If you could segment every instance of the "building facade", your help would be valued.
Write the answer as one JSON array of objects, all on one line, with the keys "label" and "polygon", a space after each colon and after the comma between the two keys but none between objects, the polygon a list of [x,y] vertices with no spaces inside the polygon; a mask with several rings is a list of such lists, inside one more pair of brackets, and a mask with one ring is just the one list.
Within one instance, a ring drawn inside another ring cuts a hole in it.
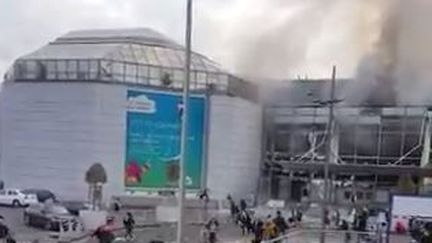
[{"label": "building facade", "polygon": [[[399,192],[402,177],[410,179],[414,186],[412,192],[419,192],[424,185],[424,176],[430,176],[428,168],[430,161],[430,139],[431,113],[428,104],[399,104],[379,96],[379,90],[366,96],[365,100],[352,100],[346,88],[352,80],[338,80],[335,90],[334,119],[331,136],[329,136],[329,106],[330,80],[295,80],[280,84],[276,87],[269,88],[264,92],[265,104],[264,112],[265,120],[264,144],[265,150],[264,166],[260,189],[264,194],[264,198],[272,198],[297,201],[305,200],[318,201],[323,200],[323,190],[324,164],[329,160],[332,185],[329,197],[336,203],[367,202],[373,201],[387,202],[390,193]],[[328,143],[330,148],[328,153],[327,148]]]},{"label": "building facade", "polygon": [[[181,106],[181,91],[183,80],[184,48],[151,29],[121,29],[117,30],[87,30],[70,32],[34,52],[17,59],[7,74],[0,93],[0,173],[7,187],[26,188],[48,188],[64,198],[81,199],[87,197],[87,186],[84,180],[85,171],[95,162],[101,163],[105,167],[108,177],[105,193],[107,197],[122,194],[126,191],[154,191],[175,190],[176,184],[172,182],[178,177],[178,160],[180,115],[176,109]],[[257,102],[257,89],[252,85],[222,70],[216,63],[197,53],[192,53],[191,108],[199,98],[196,114],[191,115],[190,137],[188,162],[187,172],[191,190],[209,187],[215,197],[223,198],[230,192],[239,197],[245,196],[247,188],[255,189],[260,167],[261,107]]]}]

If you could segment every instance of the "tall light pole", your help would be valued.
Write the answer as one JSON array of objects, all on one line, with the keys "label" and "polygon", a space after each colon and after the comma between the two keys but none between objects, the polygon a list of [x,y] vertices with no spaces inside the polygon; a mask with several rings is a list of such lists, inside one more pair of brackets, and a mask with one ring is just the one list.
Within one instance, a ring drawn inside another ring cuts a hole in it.
[{"label": "tall light pole", "polygon": [[324,164],[324,192],[322,205],[321,226],[320,243],[325,243],[326,233],[325,235],[326,225],[326,213],[329,202],[329,165],[331,161],[331,157],[332,151],[331,144],[333,133],[334,108],[334,104],[339,101],[335,99],[335,93],[336,71],[336,66],[333,66],[332,73],[331,85],[330,90],[330,99],[326,102],[328,102],[329,111],[328,122],[326,148],[326,160]]},{"label": "tall light pole", "polygon": [[178,199],[178,213],[177,236],[177,243],[183,243],[184,212],[185,190],[185,172],[187,156],[188,124],[189,95],[190,77],[191,51],[192,22],[192,0],[187,0],[186,13],[186,20],[185,43],[185,52],[184,75],[183,89],[182,102],[183,106],[182,115],[180,150],[179,182]]}]

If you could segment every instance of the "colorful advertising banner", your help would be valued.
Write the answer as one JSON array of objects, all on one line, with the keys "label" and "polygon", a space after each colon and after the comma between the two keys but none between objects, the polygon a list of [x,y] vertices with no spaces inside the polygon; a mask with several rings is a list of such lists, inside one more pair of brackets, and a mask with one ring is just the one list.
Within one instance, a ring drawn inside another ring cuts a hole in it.
[{"label": "colorful advertising banner", "polygon": [[[127,188],[159,189],[177,187],[179,175],[180,149],[181,117],[181,94],[166,93],[153,91],[143,91],[129,90],[127,94],[128,105],[127,110],[126,149],[125,180],[125,184]],[[189,101],[188,136],[186,168],[186,173],[185,182],[188,189],[200,189],[203,163],[205,100],[205,96],[192,96]]]}]

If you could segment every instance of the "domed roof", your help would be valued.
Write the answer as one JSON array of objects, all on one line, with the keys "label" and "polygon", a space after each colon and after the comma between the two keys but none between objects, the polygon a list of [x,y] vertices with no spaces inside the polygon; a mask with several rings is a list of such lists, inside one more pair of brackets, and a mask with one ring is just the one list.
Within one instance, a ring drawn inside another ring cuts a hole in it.
[{"label": "domed roof", "polygon": [[[23,81],[28,82],[47,81],[72,82],[76,81],[83,82],[98,82],[121,83],[176,89],[182,89],[184,80],[185,51],[183,47],[165,36],[151,29],[145,28],[137,28],[133,29],[118,29],[84,30],[72,31],[60,37],[37,50],[16,60],[13,66],[5,75],[5,81]],[[257,98],[257,87],[234,76],[223,70],[219,65],[203,55],[192,52],[191,59],[191,78],[190,86],[191,90],[201,91],[210,89],[215,91],[253,99]]]},{"label": "domed roof", "polygon": [[[108,59],[116,61],[121,61],[133,63],[175,68],[183,68],[184,64],[184,48],[160,33],[148,28],[135,28],[131,29],[114,29],[84,30],[72,31],[58,38],[54,41],[30,54],[19,59],[81,59]],[[206,57],[197,53],[193,53],[191,66],[192,70],[216,72],[222,72],[220,66]]]}]

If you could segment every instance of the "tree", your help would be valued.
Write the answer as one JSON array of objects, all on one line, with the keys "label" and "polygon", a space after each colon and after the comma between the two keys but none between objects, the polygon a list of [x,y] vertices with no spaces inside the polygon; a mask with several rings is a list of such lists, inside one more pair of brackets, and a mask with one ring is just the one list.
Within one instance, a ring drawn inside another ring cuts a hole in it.
[{"label": "tree", "polygon": [[85,180],[86,182],[89,186],[89,191],[88,195],[89,199],[92,204],[93,211],[94,209],[95,211],[97,205],[100,208],[102,200],[102,185],[106,183],[107,181],[107,175],[104,167],[99,163],[95,163],[88,169],[85,175]]},{"label": "tree", "polygon": [[414,193],[416,189],[416,186],[413,180],[412,179],[411,175],[407,174],[404,174],[399,177],[398,185],[398,189],[400,193]]}]

